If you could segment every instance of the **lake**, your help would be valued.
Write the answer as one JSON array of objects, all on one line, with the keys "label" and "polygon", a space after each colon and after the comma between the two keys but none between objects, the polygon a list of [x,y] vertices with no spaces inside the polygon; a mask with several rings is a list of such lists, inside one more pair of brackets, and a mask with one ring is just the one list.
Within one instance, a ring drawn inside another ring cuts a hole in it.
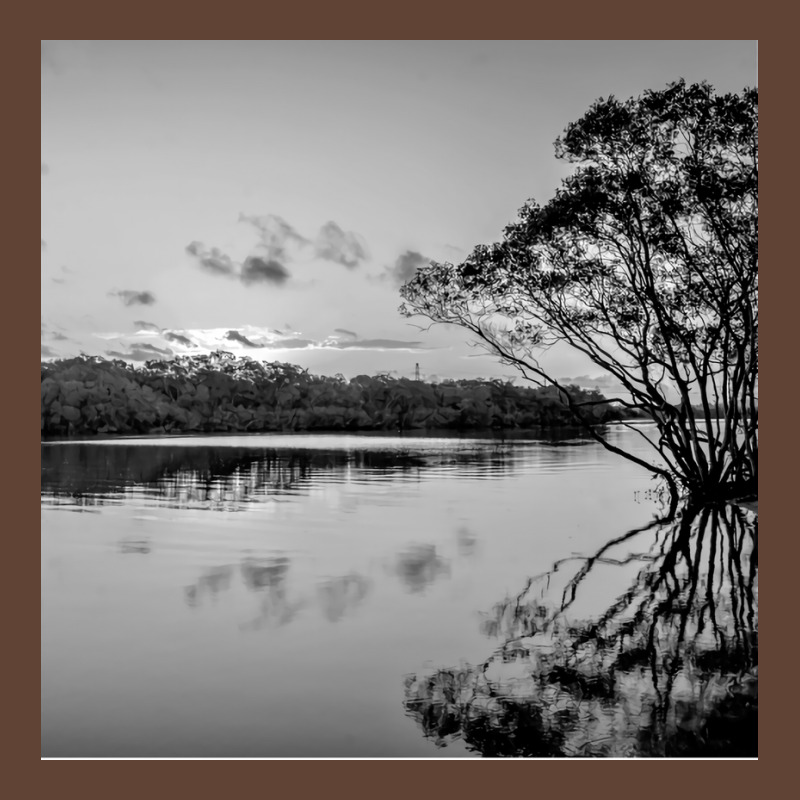
[{"label": "lake", "polygon": [[[186,437],[43,443],[41,499],[42,595],[42,755],[48,757],[410,757],[669,755],[752,755],[757,702],[757,521],[743,512],[715,513],[674,524],[649,525],[662,510],[647,472],[573,432],[505,436],[267,435]],[[646,447],[634,430],[610,428],[611,440],[642,454]]]}]

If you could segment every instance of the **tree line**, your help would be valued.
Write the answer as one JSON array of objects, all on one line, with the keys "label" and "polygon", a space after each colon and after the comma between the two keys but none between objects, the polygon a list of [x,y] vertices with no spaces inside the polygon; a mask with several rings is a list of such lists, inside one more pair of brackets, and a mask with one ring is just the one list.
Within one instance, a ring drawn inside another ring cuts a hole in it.
[{"label": "tree line", "polygon": [[[84,356],[41,364],[41,434],[55,436],[106,434],[128,434],[332,430],[505,429],[574,425],[570,410],[561,393],[554,387],[526,387],[499,380],[449,380],[433,383],[383,375],[347,378],[315,375],[295,365],[277,362],[261,362],[219,351],[210,355],[180,357],[169,361],[149,361],[137,368],[123,361]],[[609,404],[598,390],[570,387],[574,397],[581,397],[590,410],[595,425],[621,420],[623,412]]]}]

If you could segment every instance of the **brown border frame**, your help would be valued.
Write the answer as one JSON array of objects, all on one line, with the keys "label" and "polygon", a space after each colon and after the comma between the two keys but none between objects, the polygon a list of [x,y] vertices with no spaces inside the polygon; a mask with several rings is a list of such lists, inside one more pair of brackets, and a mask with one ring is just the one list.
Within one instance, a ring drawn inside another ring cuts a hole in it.
[{"label": "brown border frame", "polygon": [[[34,504],[33,463],[34,397],[6,409],[22,414],[10,427],[5,473],[12,477],[6,541],[21,548],[6,567],[15,611],[4,653],[14,669],[8,691],[10,745],[20,756],[9,760],[9,778],[18,773],[23,797],[65,792],[69,787],[85,796],[184,795],[284,791],[299,796],[339,794],[385,797],[431,792],[574,793],[606,787],[616,795],[627,790],[667,794],[747,796],[756,790],[756,762],[604,762],[600,768],[586,762],[484,762],[445,762],[441,761],[321,762],[252,762],[245,767],[219,762],[178,765],[41,761],[34,781],[28,779],[30,761],[39,759],[36,708],[39,678],[33,655],[38,650],[36,584],[31,578],[37,552],[32,520]],[[452,9],[414,2],[395,7],[363,2],[258,6],[220,17],[219,8],[199,3],[181,8],[145,3],[123,7],[105,3],[17,5],[15,10],[23,31],[30,27],[26,17],[35,15],[47,37],[65,39],[84,38],[252,38],[254,31],[264,38],[475,39],[688,38],[759,39],[761,67],[767,70],[767,147],[776,153],[777,139],[795,132],[781,117],[777,87],[787,90],[785,108],[793,106],[794,70],[781,68],[780,56],[797,46],[788,39],[794,28],[775,14],[768,24],[763,11],[741,3],[647,5],[626,0],[609,8],[582,0],[567,4],[460,4]],[[7,304],[12,362],[26,376],[33,363],[33,310],[36,278],[20,267],[33,250],[36,195],[30,175],[34,163],[36,103],[32,83],[33,42],[15,37],[19,23],[8,26],[5,69],[13,105],[6,113],[6,132],[13,134],[6,150],[14,209],[25,209],[20,226],[26,235],[10,238],[16,257],[12,261],[24,290],[24,303]],[[792,201],[786,182],[780,182],[789,159],[773,170],[767,157],[767,250],[776,251],[784,237],[785,253],[791,253],[791,224],[776,224],[781,214],[787,218]],[[770,332],[781,313],[796,314],[790,286],[793,276],[791,261],[780,277],[781,291],[767,278],[768,364],[776,347],[791,348],[791,340]],[[776,711],[767,694],[764,757],[780,770],[791,735],[792,713]],[[774,465],[781,456],[768,446],[767,485],[770,489],[767,521],[776,519],[787,487],[791,463]],[[786,583],[795,578],[788,551],[792,537],[786,534],[781,541],[781,568],[767,547],[768,575],[783,568]],[[770,663],[768,688],[780,680],[777,660]],[[780,621],[782,604],[771,601],[767,610]],[[790,351],[785,353],[783,368],[791,373]],[[773,576],[767,586],[780,585],[780,577]],[[787,766],[786,786],[793,785]]]}]

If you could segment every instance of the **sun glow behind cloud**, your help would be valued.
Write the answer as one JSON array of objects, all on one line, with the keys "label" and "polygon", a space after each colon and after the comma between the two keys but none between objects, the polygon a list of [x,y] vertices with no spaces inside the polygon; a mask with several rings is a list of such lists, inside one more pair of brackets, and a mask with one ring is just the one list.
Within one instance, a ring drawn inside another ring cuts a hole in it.
[{"label": "sun glow behind cloud", "polygon": [[259,360],[275,360],[300,351],[366,351],[375,352],[402,351],[408,353],[422,353],[432,348],[418,341],[377,338],[364,339],[341,332],[319,339],[306,338],[298,331],[288,331],[252,326],[235,328],[191,329],[175,330],[171,329],[157,330],[152,324],[148,323],[132,333],[112,332],[98,332],[93,336],[101,341],[104,354],[110,357],[136,361],[187,355],[197,355],[223,350],[239,355],[246,355]]}]

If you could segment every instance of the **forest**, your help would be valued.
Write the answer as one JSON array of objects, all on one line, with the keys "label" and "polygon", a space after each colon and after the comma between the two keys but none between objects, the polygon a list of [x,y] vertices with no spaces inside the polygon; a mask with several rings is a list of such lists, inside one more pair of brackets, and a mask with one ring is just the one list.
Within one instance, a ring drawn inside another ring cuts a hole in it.
[{"label": "forest", "polygon": [[[180,357],[170,361],[149,361],[137,367],[123,361],[84,356],[41,364],[41,435],[53,437],[116,434],[128,435],[231,432],[452,429],[518,429],[573,425],[574,417],[560,392],[554,387],[519,386],[504,380],[449,380],[433,383],[385,375],[352,377],[314,375],[297,366],[278,362],[260,362],[221,351],[209,355]],[[598,425],[622,419],[622,411],[607,403],[598,390],[571,387],[573,402],[579,398]]]}]

